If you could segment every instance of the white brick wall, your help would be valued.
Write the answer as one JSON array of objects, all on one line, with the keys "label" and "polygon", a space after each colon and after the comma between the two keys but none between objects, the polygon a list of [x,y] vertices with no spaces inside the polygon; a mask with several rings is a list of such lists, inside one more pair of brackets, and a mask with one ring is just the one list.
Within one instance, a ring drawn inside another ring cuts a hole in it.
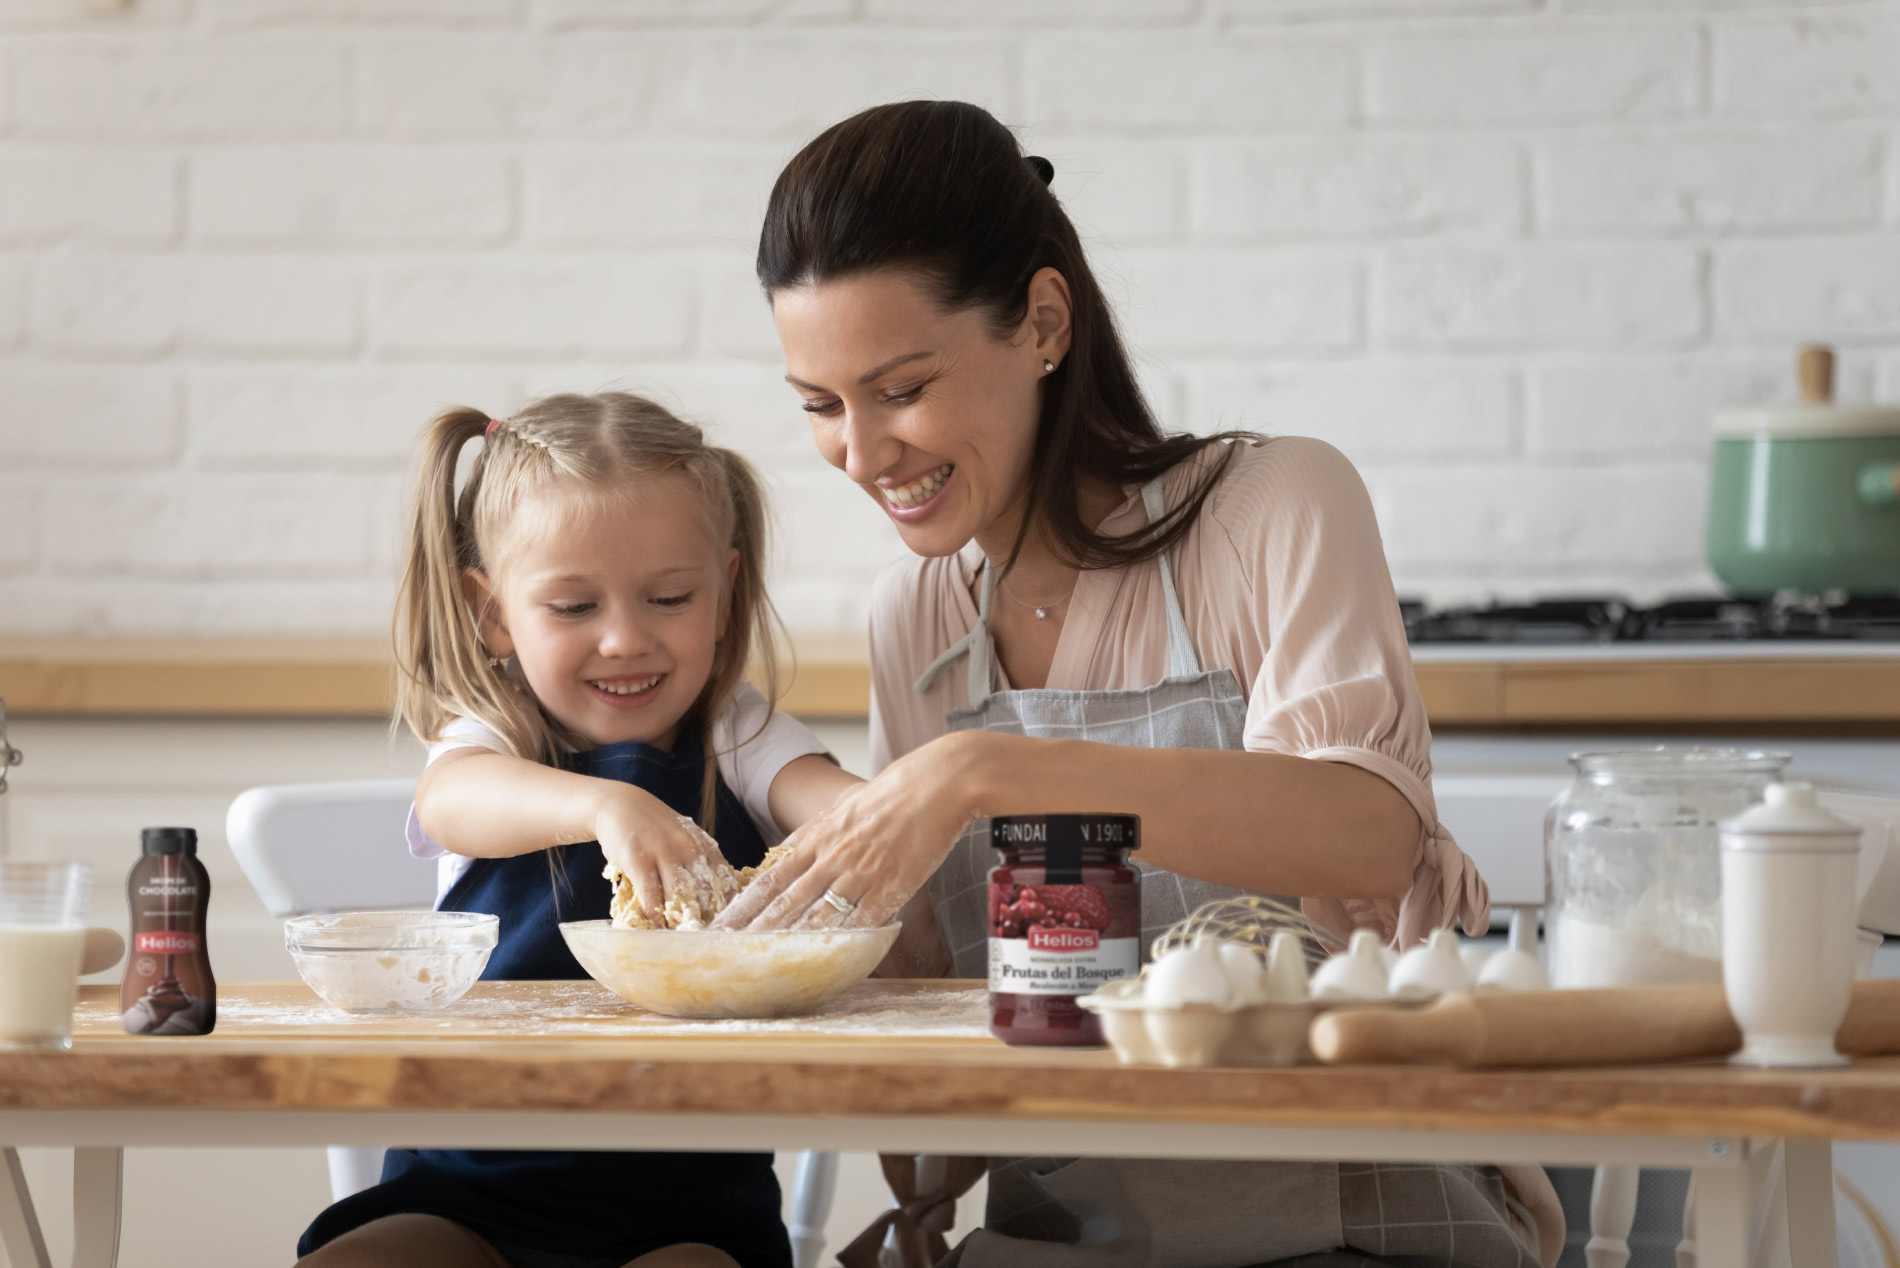
[{"label": "white brick wall", "polygon": [[834,635],[859,628],[869,577],[898,547],[879,515],[815,458],[749,270],[759,217],[776,170],[813,131],[866,104],[915,95],[961,95],[1022,126],[1090,240],[1158,408],[1177,427],[1249,426],[1328,437],[1366,472],[1402,591],[1443,599],[1602,587],[1651,596],[1710,584],[1699,558],[1709,411],[1789,395],[1795,341],[1838,342],[1844,397],[1900,392],[1900,0],[230,0],[0,0],[0,633],[378,633],[388,618],[404,467],[417,428],[451,402],[502,412],[529,394],[621,384],[658,395],[754,455],[779,496],[778,601],[796,629]]}]

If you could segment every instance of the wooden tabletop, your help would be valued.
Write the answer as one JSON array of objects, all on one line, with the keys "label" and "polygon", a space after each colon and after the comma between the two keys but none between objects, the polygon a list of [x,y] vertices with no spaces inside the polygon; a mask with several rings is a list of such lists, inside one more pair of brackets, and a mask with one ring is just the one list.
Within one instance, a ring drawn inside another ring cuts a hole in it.
[{"label": "wooden tabletop", "polygon": [[[1441,730],[1562,728],[1594,731],[1669,728],[1883,734],[1900,734],[1900,655],[1842,654],[1837,646],[1826,654],[1749,657],[1621,654],[1610,658],[1580,653],[1572,658],[1460,655],[1444,660],[1422,651],[1414,671],[1432,726]],[[395,674],[385,640],[0,640],[0,697],[20,716],[388,716]],[[799,717],[859,718],[867,714],[871,681],[862,643],[833,640],[801,642],[781,706]]]},{"label": "wooden tabletop", "polygon": [[349,1016],[324,1007],[299,982],[223,986],[217,1032],[205,1038],[126,1037],[118,1028],[116,988],[83,987],[72,1053],[0,1055],[0,1110],[516,1110],[570,1112],[957,1117],[1561,1134],[1758,1135],[1900,1140],[1900,1060],[1874,1059],[1840,1071],[1737,1071],[1715,1063],[1643,1068],[1475,1072],[1413,1067],[1168,1070],[1119,1066],[1106,1050],[1011,1048],[988,1036],[981,983],[865,982],[814,1017],[771,1022],[681,1022],[642,1013],[592,982],[484,983],[447,1011],[406,1016]]}]

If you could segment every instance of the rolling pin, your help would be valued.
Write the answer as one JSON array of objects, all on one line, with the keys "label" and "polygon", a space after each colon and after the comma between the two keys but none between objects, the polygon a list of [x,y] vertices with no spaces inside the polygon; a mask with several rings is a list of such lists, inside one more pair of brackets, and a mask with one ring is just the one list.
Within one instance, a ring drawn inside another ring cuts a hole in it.
[{"label": "rolling pin", "polygon": [[[1349,1008],[1323,1013],[1311,1023],[1310,1044],[1318,1058],[1326,1063],[1445,1064],[1473,1067],[1641,1064],[1720,1057],[1738,1050],[1742,1040],[1719,985],[1448,995],[1424,1009]],[[1850,1057],[1900,1052],[1900,978],[1856,981],[1847,1018],[1837,1036],[1837,1047]]]}]

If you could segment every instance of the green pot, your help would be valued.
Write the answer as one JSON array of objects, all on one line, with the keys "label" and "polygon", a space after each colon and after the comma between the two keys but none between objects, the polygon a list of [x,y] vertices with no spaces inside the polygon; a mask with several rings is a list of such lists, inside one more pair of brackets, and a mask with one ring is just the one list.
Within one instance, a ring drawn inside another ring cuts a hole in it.
[{"label": "green pot", "polygon": [[1840,589],[1856,596],[1900,595],[1900,408],[1814,404],[1718,413],[1705,546],[1711,570],[1738,596],[1768,596],[1782,591],[1821,592]]}]

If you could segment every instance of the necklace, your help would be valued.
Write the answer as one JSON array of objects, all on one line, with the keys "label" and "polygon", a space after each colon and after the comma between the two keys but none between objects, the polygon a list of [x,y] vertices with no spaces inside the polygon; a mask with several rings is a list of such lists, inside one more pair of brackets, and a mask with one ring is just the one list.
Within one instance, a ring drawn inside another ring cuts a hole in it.
[{"label": "necklace", "polygon": [[998,581],[998,589],[1013,602],[1023,606],[1030,607],[1038,620],[1047,620],[1051,610],[1068,601],[1069,595],[1038,604],[1020,599],[1011,591],[1007,578]]}]

